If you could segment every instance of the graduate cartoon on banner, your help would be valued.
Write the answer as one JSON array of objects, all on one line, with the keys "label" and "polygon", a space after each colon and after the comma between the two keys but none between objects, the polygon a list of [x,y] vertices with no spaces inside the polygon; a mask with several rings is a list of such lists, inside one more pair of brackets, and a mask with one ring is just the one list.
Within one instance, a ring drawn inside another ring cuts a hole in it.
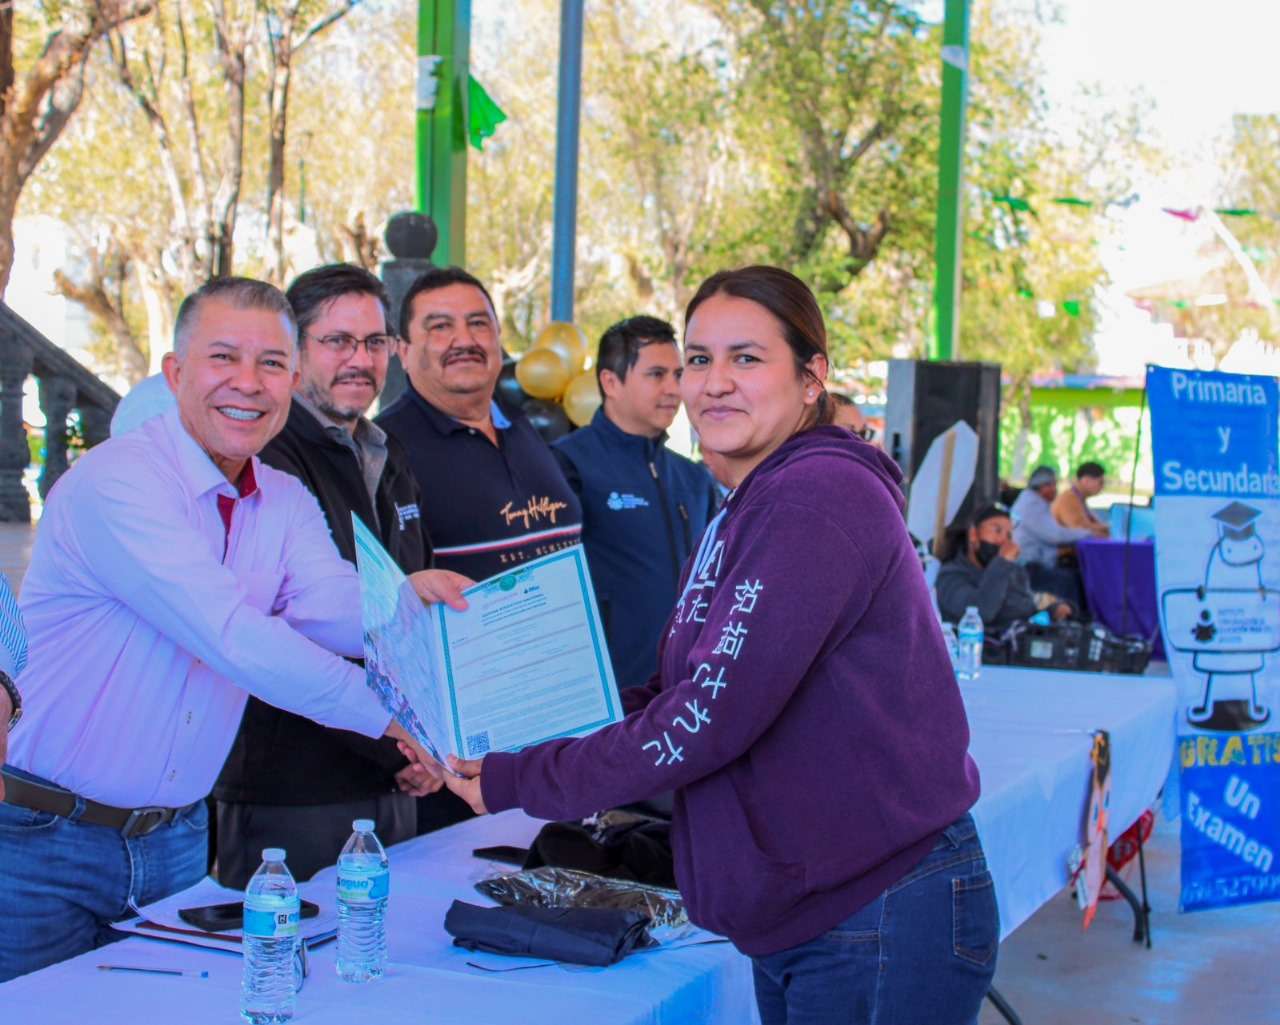
[{"label": "graduate cartoon on banner", "polygon": [[1179,687],[1179,796],[1182,844],[1181,909],[1188,910],[1280,898],[1280,738],[1280,460],[1280,390],[1274,377],[1149,367],[1147,381],[1155,480],[1156,567],[1163,636],[1171,672]]},{"label": "graduate cartoon on banner", "polygon": [[1211,513],[1216,525],[1216,540],[1208,554],[1202,583],[1194,588],[1173,588],[1162,593],[1167,644],[1180,651],[1193,653],[1193,669],[1204,676],[1202,697],[1186,711],[1188,722],[1203,729],[1221,731],[1253,730],[1269,722],[1272,710],[1258,699],[1258,676],[1264,670],[1266,657],[1280,650],[1280,592],[1263,584],[1262,565],[1266,550],[1255,524],[1262,510],[1234,500]]}]

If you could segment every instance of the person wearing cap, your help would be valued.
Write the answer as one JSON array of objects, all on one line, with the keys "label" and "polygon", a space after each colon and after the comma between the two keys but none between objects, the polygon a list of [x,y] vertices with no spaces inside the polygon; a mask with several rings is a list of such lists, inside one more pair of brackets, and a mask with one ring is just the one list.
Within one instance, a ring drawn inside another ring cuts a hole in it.
[{"label": "person wearing cap", "polygon": [[1073,610],[1069,603],[1052,598],[1039,599],[1032,589],[1026,568],[1018,563],[1019,547],[1012,537],[1012,523],[1008,509],[1001,504],[992,504],[978,510],[970,521],[965,546],[943,565],[939,572],[936,587],[939,608],[945,621],[958,622],[970,606],[976,606],[987,630],[995,634],[1003,633],[1013,623],[1028,619],[1042,608],[1048,608],[1053,618],[1058,621],[1069,617]]},{"label": "person wearing cap", "polygon": [[[207,874],[208,826],[206,798],[230,749],[249,693],[328,725],[405,742],[425,766],[427,758],[367,686],[362,669],[343,659],[363,654],[359,581],[355,569],[339,556],[316,500],[296,478],[263,465],[256,456],[285,423],[296,374],[296,322],[285,296],[265,282],[224,277],[207,283],[182,302],[163,369],[177,406],[86,452],[48,494],[19,601],[29,640],[30,663],[22,675],[24,716],[9,745],[0,815],[0,889],[6,900],[0,920],[0,982],[121,938],[110,924],[196,883]],[[454,575],[428,571],[410,577],[418,594],[465,607]]]},{"label": "person wearing cap", "polygon": [[1084,462],[1077,469],[1074,482],[1068,489],[1057,494],[1051,504],[1051,512],[1056,522],[1065,527],[1085,528],[1100,533],[1101,522],[1088,506],[1088,500],[1101,492],[1105,482],[1105,469],[1097,462]]},{"label": "person wearing cap", "polygon": [[1010,511],[1015,526],[1013,537],[1022,550],[1023,564],[1052,568],[1057,565],[1058,549],[1089,537],[1104,536],[1109,532],[1107,526],[1096,520],[1087,526],[1064,526],[1054,518],[1052,504],[1058,496],[1057,475],[1053,467],[1044,465],[1035,469],[1028,480],[1028,485],[1017,498]]}]

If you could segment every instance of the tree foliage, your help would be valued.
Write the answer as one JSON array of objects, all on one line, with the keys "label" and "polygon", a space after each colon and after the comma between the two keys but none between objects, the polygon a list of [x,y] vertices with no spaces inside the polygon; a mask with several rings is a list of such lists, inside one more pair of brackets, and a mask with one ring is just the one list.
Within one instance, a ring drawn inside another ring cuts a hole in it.
[{"label": "tree foliage", "polygon": [[[616,318],[647,310],[678,322],[698,280],[724,266],[767,260],[788,266],[814,285],[827,314],[834,362],[845,367],[922,352],[931,329],[941,29],[922,21],[913,4],[880,0],[621,0],[588,8],[584,70],[576,286],[577,319],[593,337]],[[127,352],[122,322],[153,356],[167,335],[164,311],[197,278],[226,265],[283,280],[315,260],[350,259],[374,267],[380,255],[379,225],[412,200],[415,0],[194,0],[112,34],[112,47],[88,68],[95,89],[77,123],[33,183],[29,206],[77,226],[86,260],[64,290],[89,304],[105,295],[119,316],[102,316],[105,337]],[[1107,221],[1047,202],[1055,195],[1120,196],[1140,151],[1131,112],[1095,106],[1084,130],[1064,135],[1044,100],[1037,50],[1042,16],[1019,0],[978,0],[973,14],[961,354],[1003,362],[1022,396],[1037,371],[1087,365],[1102,270],[1097,247]],[[469,163],[468,263],[491,286],[509,348],[519,351],[548,319],[559,4],[554,0],[513,0],[475,11],[471,69],[510,117]],[[1034,214],[994,202],[993,194],[1026,197]]]},{"label": "tree foliage", "polygon": [[[14,3],[0,3],[0,296],[8,283],[14,259],[12,226],[19,198],[26,183],[62,133],[80,103],[84,92],[85,66],[92,48],[106,33],[151,11],[155,0],[96,0],[81,4],[55,4],[40,11],[33,24],[17,23]],[[35,51],[35,39],[43,37],[43,45]]]}]

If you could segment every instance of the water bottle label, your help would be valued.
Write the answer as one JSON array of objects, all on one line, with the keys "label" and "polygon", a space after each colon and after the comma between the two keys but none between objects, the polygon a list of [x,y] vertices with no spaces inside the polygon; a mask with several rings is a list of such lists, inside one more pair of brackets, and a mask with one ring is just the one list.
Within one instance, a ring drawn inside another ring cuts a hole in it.
[{"label": "water bottle label", "polygon": [[244,935],[259,938],[285,938],[298,936],[301,904],[296,899],[289,904],[254,907],[249,901],[245,901],[243,931]]},{"label": "water bottle label", "polygon": [[337,883],[338,899],[352,903],[376,901],[389,897],[389,872],[385,869],[369,874],[343,872],[340,868]]}]

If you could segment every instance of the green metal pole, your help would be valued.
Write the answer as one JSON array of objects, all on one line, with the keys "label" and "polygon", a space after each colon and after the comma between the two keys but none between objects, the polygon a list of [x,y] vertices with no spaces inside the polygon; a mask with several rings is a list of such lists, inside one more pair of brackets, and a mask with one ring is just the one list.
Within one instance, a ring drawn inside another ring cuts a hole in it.
[{"label": "green metal pole", "polygon": [[465,235],[467,143],[467,110],[471,0],[419,0],[418,43],[418,83],[416,139],[416,207],[433,218],[440,236],[433,257],[434,263],[465,265]]},{"label": "green metal pole", "polygon": [[963,165],[968,82],[970,0],[946,0],[942,56],[942,106],[940,142],[938,160],[938,201],[935,246],[936,269],[935,286],[935,334],[931,341],[929,357],[936,360],[952,360],[958,353],[958,332],[961,290],[961,271],[963,211]]}]

